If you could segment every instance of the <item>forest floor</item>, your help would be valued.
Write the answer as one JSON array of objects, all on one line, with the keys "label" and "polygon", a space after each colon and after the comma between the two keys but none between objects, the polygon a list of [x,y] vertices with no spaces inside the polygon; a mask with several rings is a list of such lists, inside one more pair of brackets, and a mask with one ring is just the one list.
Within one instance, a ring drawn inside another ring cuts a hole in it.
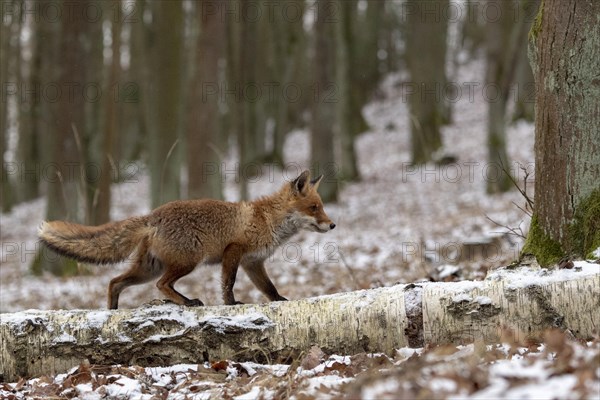
[{"label": "forest floor", "polygon": [[[495,168],[486,164],[486,103],[481,85],[470,88],[484,76],[483,63],[479,60],[460,65],[455,81],[462,91],[454,104],[453,123],[443,129],[444,153],[456,157],[456,162],[445,166],[429,165],[414,169],[410,165],[410,141],[406,95],[402,75],[388,75],[375,99],[362,110],[371,128],[355,142],[362,181],[343,186],[338,203],[325,205],[325,210],[338,226],[327,234],[303,232],[282,248],[267,262],[267,269],[283,297],[294,299],[423,280],[450,281],[484,278],[488,271],[508,264],[517,258],[524,239],[510,232],[527,232],[529,221],[523,196],[516,190],[493,196],[486,194],[486,179],[495,179]],[[47,395],[92,398],[250,398],[336,398],[343,396],[369,398],[586,398],[600,395],[600,342],[578,342],[556,332],[548,332],[548,340],[541,344],[525,343],[503,343],[484,347],[476,345],[397,350],[396,355],[321,355],[318,349],[308,350],[305,358],[292,365],[264,365],[219,361],[212,364],[167,366],[160,368],[79,366],[68,374],[0,385],[0,397],[12,395],[18,398]],[[36,230],[44,217],[45,203],[42,199],[16,206],[10,214],[2,214],[0,224],[0,312],[16,312],[28,309],[94,309],[106,307],[106,290],[109,280],[126,269],[125,263],[114,266],[82,266],[83,275],[75,277],[32,276],[28,269],[36,253]],[[288,166],[285,171],[267,167],[250,187],[251,198],[271,193],[309,164],[309,133],[300,130],[290,133],[285,147]],[[533,172],[534,124],[518,121],[507,129],[508,152],[511,162],[507,167],[532,198],[533,181],[524,182],[526,171]],[[149,212],[148,176],[137,166],[127,182],[113,185],[113,220]],[[206,305],[221,304],[220,267],[200,267],[178,283],[178,289],[190,298],[200,298]],[[153,284],[129,288],[121,295],[120,307],[136,307],[161,296]],[[266,301],[242,271],[235,286],[236,299],[249,304]],[[234,176],[227,177],[225,194],[228,200],[237,200],[237,187]],[[235,155],[229,154],[222,169],[234,170]]]}]

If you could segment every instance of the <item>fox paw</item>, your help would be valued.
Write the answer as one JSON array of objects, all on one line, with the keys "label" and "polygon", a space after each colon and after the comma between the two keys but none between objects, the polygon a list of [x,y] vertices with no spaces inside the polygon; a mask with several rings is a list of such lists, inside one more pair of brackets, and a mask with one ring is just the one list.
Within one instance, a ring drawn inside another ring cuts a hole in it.
[{"label": "fox paw", "polygon": [[198,299],[191,299],[185,302],[185,306],[191,307],[195,307],[204,306],[203,302]]}]

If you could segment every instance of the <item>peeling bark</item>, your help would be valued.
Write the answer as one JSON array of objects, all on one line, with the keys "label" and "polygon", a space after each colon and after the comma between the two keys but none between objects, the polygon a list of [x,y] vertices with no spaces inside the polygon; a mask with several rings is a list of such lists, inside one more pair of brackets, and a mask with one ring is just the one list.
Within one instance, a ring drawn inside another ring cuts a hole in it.
[{"label": "peeling bark", "polygon": [[381,352],[392,354],[397,347],[420,347],[427,343],[459,343],[477,340],[498,342],[507,329],[513,330],[516,340],[535,338],[547,327],[569,328],[576,337],[588,338],[598,331],[600,316],[596,311],[600,305],[600,273],[593,267],[580,271],[530,271],[525,283],[522,271],[503,270],[492,273],[484,282],[426,283],[419,285],[400,285],[288,302],[252,305],[203,307],[191,308],[167,304],[124,310],[31,311],[0,315],[0,380],[15,381],[20,376],[35,376],[65,372],[85,359],[94,364],[135,364],[145,366],[162,366],[177,363],[194,363],[220,359],[270,361],[296,358],[315,344],[328,353],[349,354],[364,352]]}]

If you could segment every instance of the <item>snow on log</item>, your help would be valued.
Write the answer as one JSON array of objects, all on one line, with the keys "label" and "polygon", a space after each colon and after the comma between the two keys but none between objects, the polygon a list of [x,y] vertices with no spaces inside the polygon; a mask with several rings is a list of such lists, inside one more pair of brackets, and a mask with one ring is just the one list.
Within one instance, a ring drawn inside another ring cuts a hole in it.
[{"label": "snow on log", "polygon": [[297,357],[315,344],[328,353],[349,354],[364,352],[382,352],[390,354],[398,347],[420,347],[427,343],[454,343],[481,340],[497,343],[506,329],[512,330],[517,340],[534,337],[549,326],[569,329],[577,337],[587,338],[598,332],[600,324],[600,265],[575,262],[575,269],[554,271],[525,269],[493,271],[484,281],[401,285],[287,302],[250,305],[202,307],[188,307],[166,304],[119,310],[30,311],[0,315],[0,381],[15,381],[20,376],[35,376],[65,372],[86,359],[93,364],[135,364],[145,366],[164,366],[179,363],[195,363],[219,359],[269,361]]}]

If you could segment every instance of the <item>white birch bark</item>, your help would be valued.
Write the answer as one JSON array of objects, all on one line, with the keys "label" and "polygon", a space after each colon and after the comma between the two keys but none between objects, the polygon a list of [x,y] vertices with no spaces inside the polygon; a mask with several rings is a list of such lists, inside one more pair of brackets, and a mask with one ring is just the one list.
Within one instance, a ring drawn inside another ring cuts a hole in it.
[{"label": "white birch bark", "polygon": [[543,330],[552,327],[568,329],[577,337],[588,338],[598,332],[600,324],[600,278],[600,266],[585,263],[583,269],[553,271],[524,269],[495,271],[482,282],[429,283],[396,286],[287,302],[256,305],[199,307],[191,308],[169,304],[119,310],[30,311],[0,315],[0,381],[15,381],[18,377],[62,373],[86,359],[93,364],[135,364],[145,366],[163,366],[178,363],[194,363],[224,359],[267,362],[298,357],[313,345],[321,347],[326,353],[351,354],[362,352],[381,352],[392,354],[397,347],[419,347],[427,343],[458,343],[475,341],[498,342],[507,329],[513,331],[516,340],[538,338]]}]

